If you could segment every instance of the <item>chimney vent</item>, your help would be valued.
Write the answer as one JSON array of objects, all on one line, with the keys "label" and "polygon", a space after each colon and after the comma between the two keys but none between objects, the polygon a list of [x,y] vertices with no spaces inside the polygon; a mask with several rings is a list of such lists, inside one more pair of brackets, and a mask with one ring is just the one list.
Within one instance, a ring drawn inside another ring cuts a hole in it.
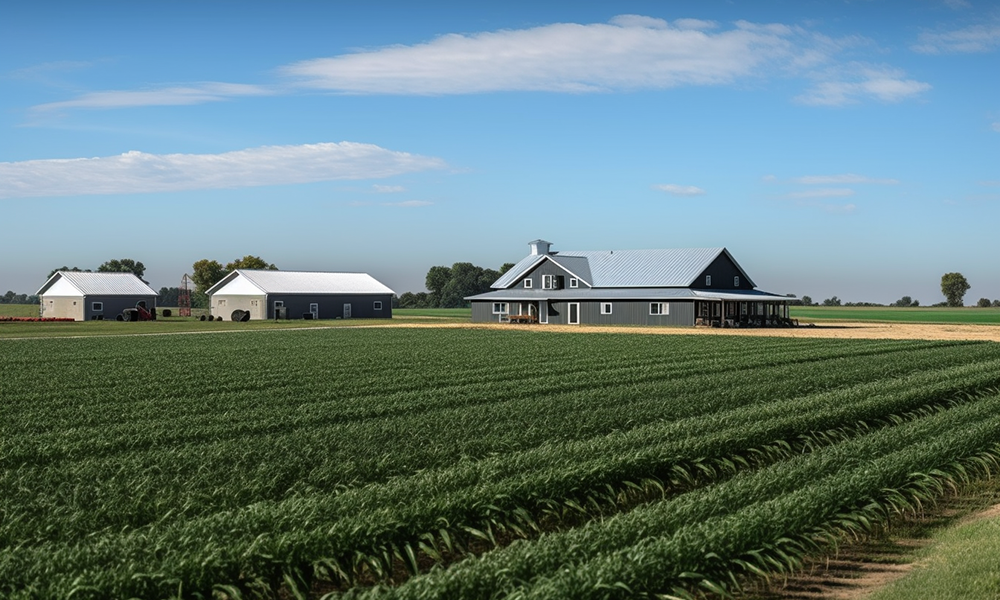
[{"label": "chimney vent", "polygon": [[530,254],[533,255],[545,255],[550,254],[550,250],[551,242],[546,241],[540,239],[529,242]]}]

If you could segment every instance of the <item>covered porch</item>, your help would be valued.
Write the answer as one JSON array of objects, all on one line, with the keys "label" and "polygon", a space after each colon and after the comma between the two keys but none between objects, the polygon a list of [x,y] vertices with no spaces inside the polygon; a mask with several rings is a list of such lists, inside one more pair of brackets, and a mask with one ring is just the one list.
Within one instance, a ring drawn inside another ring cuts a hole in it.
[{"label": "covered porch", "polygon": [[734,300],[721,298],[715,299],[707,298],[695,301],[695,326],[728,327],[789,327],[798,326],[798,321],[789,317],[789,300]]}]

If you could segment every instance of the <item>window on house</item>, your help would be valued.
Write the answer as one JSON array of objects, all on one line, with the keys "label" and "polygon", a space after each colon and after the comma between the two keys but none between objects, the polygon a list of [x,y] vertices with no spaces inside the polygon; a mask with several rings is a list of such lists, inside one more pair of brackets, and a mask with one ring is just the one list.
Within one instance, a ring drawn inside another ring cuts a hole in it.
[{"label": "window on house", "polygon": [[705,281],[705,285],[707,286],[711,286],[711,275],[706,275]]},{"label": "window on house", "polygon": [[532,288],[533,284],[532,279],[528,278],[526,278],[523,283],[523,287],[526,288]]},{"label": "window on house", "polygon": [[382,302],[380,301],[374,301],[373,304],[373,309],[377,311],[382,309]]},{"label": "window on house", "polygon": [[508,314],[509,312],[508,303],[502,302],[493,303],[493,314]]},{"label": "window on house", "polygon": [[102,312],[103,310],[103,302],[93,302],[92,305],[92,311],[95,312]]},{"label": "window on house", "polygon": [[218,305],[219,307],[223,307],[226,306],[226,299],[218,299]]},{"label": "window on house", "polygon": [[549,290],[554,289],[555,276],[548,274],[542,276],[543,289]]},{"label": "window on house", "polygon": [[604,315],[608,315],[612,314],[612,303],[601,303],[601,314]]},{"label": "window on house", "polygon": [[569,283],[569,287],[572,288],[578,288],[578,279],[576,278],[570,278]]},{"label": "window on house", "polygon": [[738,276],[734,276],[734,287],[739,287],[740,283],[739,276],[737,275]]},{"label": "window on house", "polygon": [[650,304],[650,315],[669,315],[669,304],[660,302],[659,303],[655,302]]}]

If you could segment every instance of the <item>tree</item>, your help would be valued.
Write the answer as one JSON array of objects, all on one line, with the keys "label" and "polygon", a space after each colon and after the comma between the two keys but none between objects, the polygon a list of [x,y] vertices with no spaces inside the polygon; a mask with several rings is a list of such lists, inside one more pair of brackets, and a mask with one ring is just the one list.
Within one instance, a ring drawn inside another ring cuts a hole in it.
[{"label": "tree", "polygon": [[61,271],[78,272],[91,272],[91,269],[83,270],[75,266],[71,268],[67,267],[68,266],[64,266],[59,268],[54,269],[50,272],[46,278],[47,279],[51,278],[54,274]]},{"label": "tree", "polygon": [[161,287],[158,293],[157,305],[162,306],[173,307],[178,306],[178,300],[180,291],[178,287]]},{"label": "tree", "polygon": [[831,298],[823,300],[822,305],[825,306],[841,306],[841,300],[835,296]]},{"label": "tree", "polygon": [[224,277],[228,272],[219,262],[214,260],[203,259],[194,263],[192,267],[193,271],[191,278],[194,282],[196,287],[196,291],[204,293],[208,289]]},{"label": "tree", "polygon": [[[460,262],[452,265],[452,267],[434,266],[430,268],[425,279],[425,285],[429,291],[428,298],[429,307],[443,308],[466,307],[465,297],[489,291],[490,287],[501,275],[498,271],[491,269],[485,269],[467,262]],[[400,301],[400,306],[405,307],[402,295]]]},{"label": "tree", "polygon": [[992,302],[992,307],[1000,307],[1000,299],[994,299]]},{"label": "tree", "polygon": [[505,274],[508,271],[515,266],[515,263],[513,263],[507,262],[509,263],[504,263],[500,268],[498,274],[501,275]]},{"label": "tree", "polygon": [[911,297],[907,296],[903,296],[903,297],[892,304],[892,306],[899,307],[909,307],[914,305]]},{"label": "tree", "polygon": [[239,269],[274,270],[279,270],[274,264],[268,263],[263,259],[257,256],[247,255],[240,259],[234,260],[226,265],[226,274],[234,270]]},{"label": "tree", "polygon": [[965,294],[971,286],[966,279],[961,273],[951,272],[942,276],[941,281],[941,290],[946,299],[948,307],[959,307],[963,306],[963,298]]},{"label": "tree", "polygon": [[811,306],[813,305],[812,300],[810,296],[805,295],[801,297],[802,302],[804,306]]},{"label": "tree", "polygon": [[991,306],[991,301],[987,298],[980,298],[977,303],[977,307],[983,308],[987,308]]},{"label": "tree", "polygon": [[142,262],[138,262],[132,259],[126,258],[121,259],[112,259],[100,265],[96,271],[100,272],[132,273],[141,279],[144,274],[145,268]]}]

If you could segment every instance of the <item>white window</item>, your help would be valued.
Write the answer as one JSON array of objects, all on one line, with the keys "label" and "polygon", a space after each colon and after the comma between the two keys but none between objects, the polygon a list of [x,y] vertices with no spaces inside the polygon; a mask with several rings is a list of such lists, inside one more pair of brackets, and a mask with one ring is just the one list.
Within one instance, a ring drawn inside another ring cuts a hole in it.
[{"label": "white window", "polygon": [[533,283],[531,278],[526,278],[523,283],[523,287],[527,289],[527,288],[531,288],[533,287]]},{"label": "white window", "polygon": [[92,305],[92,311],[95,312],[102,312],[103,310],[103,302],[93,302]]},{"label": "white window", "polygon": [[226,299],[218,299],[218,305],[219,307],[223,307],[226,306]]},{"label": "white window", "polygon": [[578,288],[578,279],[576,278],[570,278],[569,283],[569,287],[572,288]]},{"label": "white window", "polygon": [[669,304],[660,302],[650,303],[650,315],[669,315]]},{"label": "white window", "polygon": [[504,302],[497,302],[493,304],[493,314],[508,314],[509,312],[508,303]]},{"label": "white window", "polygon": [[277,301],[274,301],[274,307],[277,308],[282,308],[285,306],[284,305],[283,301],[279,301],[281,300]]},{"label": "white window", "polygon": [[739,276],[737,275],[738,276],[734,276],[734,287],[739,287],[740,282],[739,280]]},{"label": "white window", "polygon": [[373,304],[373,309],[376,310],[382,310],[382,302],[380,301],[374,301]]},{"label": "white window", "polygon": [[711,275],[706,275],[705,284],[707,286],[711,286]]},{"label": "white window", "polygon": [[601,303],[601,314],[604,315],[608,315],[612,314],[612,303]]},{"label": "white window", "polygon": [[556,289],[560,289],[560,278],[559,276],[548,274],[550,275],[542,275],[542,288],[549,290]]}]

